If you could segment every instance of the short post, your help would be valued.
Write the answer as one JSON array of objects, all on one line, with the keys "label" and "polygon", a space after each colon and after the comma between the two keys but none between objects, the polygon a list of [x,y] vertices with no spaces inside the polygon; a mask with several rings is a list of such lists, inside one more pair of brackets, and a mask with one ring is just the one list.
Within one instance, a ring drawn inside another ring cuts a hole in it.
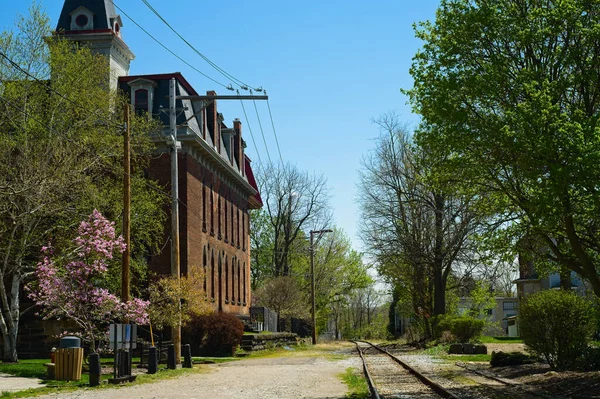
[{"label": "short post", "polygon": [[148,361],[148,374],[153,374],[157,373],[158,365],[157,349],[155,346],[151,346],[150,348],[149,346]]},{"label": "short post", "polygon": [[101,380],[101,367],[100,358],[98,353],[93,353],[89,355],[89,385],[93,387],[99,385]]},{"label": "short post", "polygon": [[183,348],[183,354],[184,358],[183,367],[186,368],[192,368],[192,362],[191,349],[190,344],[185,344]]},{"label": "short post", "polygon": [[170,369],[176,369],[176,368],[175,347],[173,343],[168,346],[167,359],[167,368]]}]

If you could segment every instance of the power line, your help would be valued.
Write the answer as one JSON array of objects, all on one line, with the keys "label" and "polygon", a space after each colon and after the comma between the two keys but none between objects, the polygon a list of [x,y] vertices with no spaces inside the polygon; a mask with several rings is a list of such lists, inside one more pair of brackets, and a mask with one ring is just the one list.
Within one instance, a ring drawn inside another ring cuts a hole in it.
[{"label": "power line", "polygon": [[[275,139],[279,156],[283,167],[284,163],[280,148],[276,131],[275,126],[272,115],[270,104],[268,98],[266,99],[267,103],[269,114],[270,119]],[[267,94],[266,89],[264,92],[266,96]]]},{"label": "power line", "polygon": [[[272,161],[270,155],[265,137],[264,132],[261,121],[258,111],[257,107],[256,102],[254,99],[253,102],[256,114],[264,145],[268,156],[269,162],[272,167]],[[250,90],[251,95],[252,94],[252,90]]]},{"label": "power line", "polygon": [[[263,88],[256,88],[249,85],[238,79],[221,68],[202,53],[193,45],[188,41],[170,24],[161,15],[147,0],[141,0],[155,15],[189,47],[205,61],[211,66],[225,77],[233,81],[237,85],[244,90],[248,90],[250,88],[256,91],[261,92]],[[233,90],[233,88],[229,86],[228,90]]]},{"label": "power line", "polygon": [[[252,141],[256,150],[259,161],[262,165],[262,161],[260,156],[260,152],[258,151],[258,147],[256,144],[252,130],[249,121],[245,107],[243,102],[240,98],[240,101],[249,131],[252,139]],[[235,91],[239,94],[239,90]]]},{"label": "power line", "polygon": [[230,89],[230,87],[220,82],[201,71],[188,62],[165,45],[154,36],[150,33],[138,23],[122,9],[112,0],[111,1],[114,6],[133,23],[147,35],[163,48],[185,64],[206,78],[215,83],[227,89]]}]

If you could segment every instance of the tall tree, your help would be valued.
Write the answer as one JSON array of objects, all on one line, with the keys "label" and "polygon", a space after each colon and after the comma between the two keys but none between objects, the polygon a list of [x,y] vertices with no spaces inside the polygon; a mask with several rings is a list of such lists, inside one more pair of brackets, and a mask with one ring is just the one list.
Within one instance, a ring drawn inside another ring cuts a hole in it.
[{"label": "tall tree", "polygon": [[329,194],[324,177],[307,173],[290,164],[269,165],[259,170],[260,189],[273,231],[273,276],[285,276],[290,275],[290,259],[294,252],[302,249],[294,246],[303,242],[297,239],[304,235],[307,230],[316,230],[326,228],[331,219],[331,212],[329,204]]},{"label": "tall tree", "polygon": [[[452,191],[450,187],[439,183],[435,185],[428,180],[432,159],[425,151],[412,145],[407,129],[399,121],[395,114],[387,114],[376,121],[382,132],[374,151],[364,159],[359,188],[364,226],[361,231],[364,243],[378,262],[380,274],[386,275],[396,284],[407,285],[412,293],[415,313],[427,320],[429,316],[442,314],[446,312],[445,293],[449,276],[458,263],[468,261],[472,254],[471,241],[476,225],[476,219],[469,205],[470,199]],[[431,332],[426,322],[427,335]]]},{"label": "tall tree", "polygon": [[[16,344],[20,317],[20,292],[23,282],[30,278],[40,257],[39,248],[50,241],[57,246],[71,238],[77,221],[96,207],[112,218],[120,216],[121,208],[114,200],[117,191],[114,187],[122,178],[122,137],[121,106],[124,100],[107,88],[109,68],[105,58],[51,36],[48,19],[36,3],[30,8],[30,17],[19,17],[16,32],[0,33],[0,329],[4,347],[3,360],[17,362]],[[133,246],[139,251],[157,246],[154,237],[160,236],[162,218],[161,201],[154,189],[156,185],[143,179],[141,168],[150,149],[149,130],[154,126],[145,119],[134,117],[132,123],[135,152],[133,156],[132,183],[141,189],[133,195],[132,219],[140,238]]]},{"label": "tall tree", "polygon": [[526,235],[542,242],[540,255],[577,273],[590,282],[596,295],[600,295],[600,200],[597,182],[600,177],[600,139],[599,133],[600,100],[600,30],[596,27],[600,16],[600,2],[584,0],[543,1],[533,0],[442,0],[434,23],[421,23],[416,30],[417,37],[424,41],[423,47],[415,56],[411,72],[415,82],[413,89],[407,91],[415,111],[422,115],[417,141],[437,156],[448,160],[436,174],[451,176],[465,189],[476,193],[480,208],[496,215],[499,233],[515,242]]}]

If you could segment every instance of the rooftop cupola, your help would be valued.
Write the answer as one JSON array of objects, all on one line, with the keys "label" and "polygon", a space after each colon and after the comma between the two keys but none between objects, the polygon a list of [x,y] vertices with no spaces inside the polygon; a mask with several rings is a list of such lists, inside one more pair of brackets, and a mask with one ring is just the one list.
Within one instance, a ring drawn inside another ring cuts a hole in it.
[{"label": "rooftop cupola", "polygon": [[107,56],[110,63],[110,87],[116,90],[118,77],[129,75],[130,62],[136,57],[124,42],[121,35],[122,21],[120,17],[115,11],[115,7],[111,0],[65,0],[63,6],[56,29],[57,34],[87,46],[93,51]]}]

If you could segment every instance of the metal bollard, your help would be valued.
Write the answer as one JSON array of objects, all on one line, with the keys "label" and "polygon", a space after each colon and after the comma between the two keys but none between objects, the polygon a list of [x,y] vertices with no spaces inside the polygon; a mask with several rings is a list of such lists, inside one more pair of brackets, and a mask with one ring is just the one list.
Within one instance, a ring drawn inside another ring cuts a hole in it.
[{"label": "metal bollard", "polygon": [[170,369],[176,369],[175,349],[173,344],[168,345],[167,362],[167,368]]},{"label": "metal bollard", "polygon": [[148,363],[148,374],[153,374],[157,373],[158,365],[157,348],[153,346],[151,346],[150,348],[149,346]]},{"label": "metal bollard", "polygon": [[101,379],[101,367],[100,358],[98,353],[93,353],[89,355],[89,386],[99,386]]},{"label": "metal bollard", "polygon": [[183,347],[183,353],[184,359],[183,366],[181,367],[188,368],[192,368],[192,362],[191,349],[190,344],[185,344]]}]

